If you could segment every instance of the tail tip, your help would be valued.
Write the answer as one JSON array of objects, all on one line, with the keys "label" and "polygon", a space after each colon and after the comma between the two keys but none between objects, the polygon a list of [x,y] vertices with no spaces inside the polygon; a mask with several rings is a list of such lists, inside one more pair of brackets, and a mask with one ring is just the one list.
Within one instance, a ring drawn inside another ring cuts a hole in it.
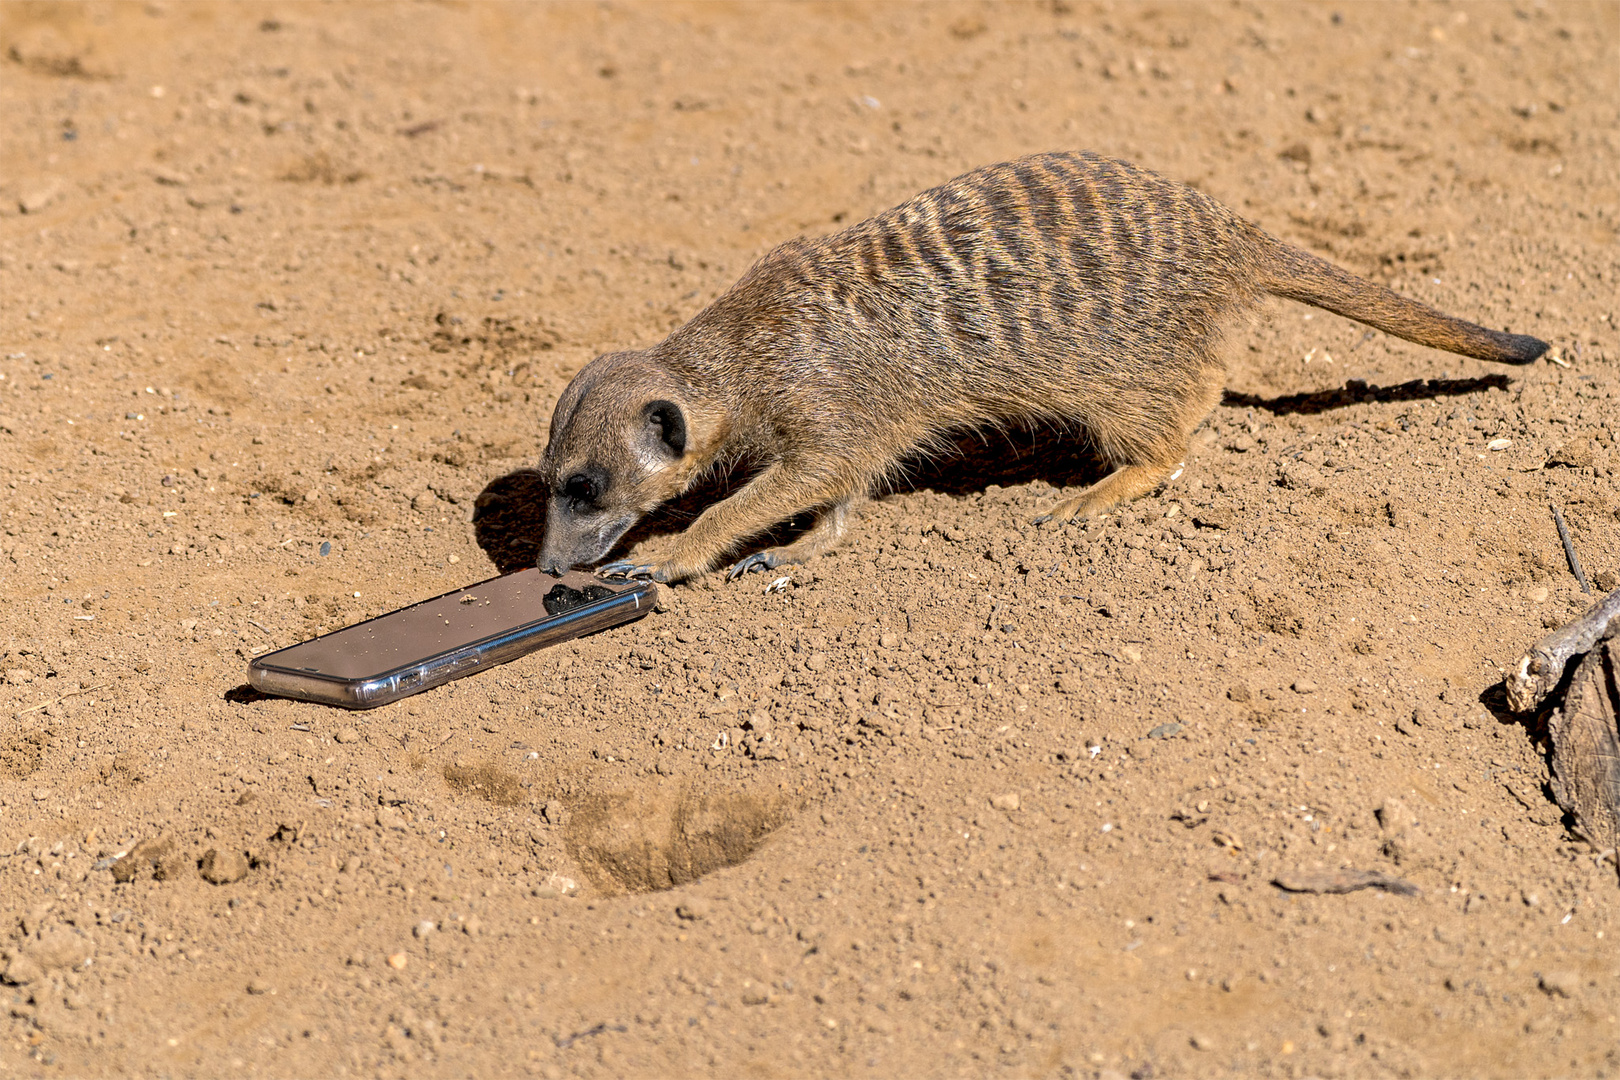
[{"label": "tail tip", "polygon": [[1549,343],[1531,335],[1504,334],[1506,348],[1502,361],[1515,364],[1530,364],[1548,353],[1551,347]]}]

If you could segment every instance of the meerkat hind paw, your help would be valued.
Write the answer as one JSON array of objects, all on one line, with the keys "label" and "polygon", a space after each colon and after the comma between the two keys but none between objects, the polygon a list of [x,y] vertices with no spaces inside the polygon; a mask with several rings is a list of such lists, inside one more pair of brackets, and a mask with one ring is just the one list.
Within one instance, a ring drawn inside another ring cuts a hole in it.
[{"label": "meerkat hind paw", "polygon": [[1037,515],[1031,522],[1035,525],[1041,525],[1050,523],[1067,524],[1073,522],[1076,517],[1083,516],[1080,512],[1084,500],[1070,500],[1055,507],[1050,511]]},{"label": "meerkat hind paw", "polygon": [[734,581],[752,571],[773,569],[783,564],[773,550],[768,549],[748,555],[734,564],[727,573],[727,581]]}]

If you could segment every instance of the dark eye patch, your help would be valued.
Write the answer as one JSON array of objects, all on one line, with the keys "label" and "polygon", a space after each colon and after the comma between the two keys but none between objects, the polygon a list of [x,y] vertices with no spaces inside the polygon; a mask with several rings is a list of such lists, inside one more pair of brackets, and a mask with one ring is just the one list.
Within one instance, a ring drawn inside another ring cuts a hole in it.
[{"label": "dark eye patch", "polygon": [[576,511],[596,506],[608,488],[608,478],[604,470],[597,466],[586,466],[568,477],[563,483],[559,493],[561,497],[569,502]]},{"label": "dark eye patch", "polygon": [[599,493],[595,482],[590,478],[581,474],[576,474],[568,479],[563,488],[563,495],[571,500],[583,502],[593,502]]}]

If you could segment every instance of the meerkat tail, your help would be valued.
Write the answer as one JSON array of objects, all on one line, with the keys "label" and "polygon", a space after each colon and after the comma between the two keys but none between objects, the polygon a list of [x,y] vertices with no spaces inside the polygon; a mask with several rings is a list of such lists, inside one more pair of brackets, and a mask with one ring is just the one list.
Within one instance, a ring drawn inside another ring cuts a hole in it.
[{"label": "meerkat tail", "polygon": [[1384,286],[1364,280],[1323,259],[1263,235],[1261,285],[1273,295],[1317,306],[1415,343],[1489,361],[1516,364],[1530,363],[1548,351],[1549,344],[1535,337],[1492,330],[1442,312],[1423,303],[1401,295]]}]

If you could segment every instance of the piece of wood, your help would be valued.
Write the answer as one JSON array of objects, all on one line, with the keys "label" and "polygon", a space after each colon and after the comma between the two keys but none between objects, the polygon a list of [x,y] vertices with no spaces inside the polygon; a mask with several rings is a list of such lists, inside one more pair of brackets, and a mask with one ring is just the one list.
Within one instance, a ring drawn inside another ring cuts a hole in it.
[{"label": "piece of wood", "polygon": [[1598,851],[1614,851],[1620,844],[1620,704],[1620,637],[1611,637],[1590,650],[1577,667],[1561,708],[1555,711],[1548,726],[1552,745],[1552,791],[1560,806],[1573,817],[1580,832]]},{"label": "piece of wood", "polygon": [[1571,659],[1590,650],[1601,639],[1620,630],[1620,590],[1616,590],[1577,619],[1545,636],[1520,658],[1504,684],[1509,704],[1516,712],[1527,712],[1539,706],[1559,684]]}]

